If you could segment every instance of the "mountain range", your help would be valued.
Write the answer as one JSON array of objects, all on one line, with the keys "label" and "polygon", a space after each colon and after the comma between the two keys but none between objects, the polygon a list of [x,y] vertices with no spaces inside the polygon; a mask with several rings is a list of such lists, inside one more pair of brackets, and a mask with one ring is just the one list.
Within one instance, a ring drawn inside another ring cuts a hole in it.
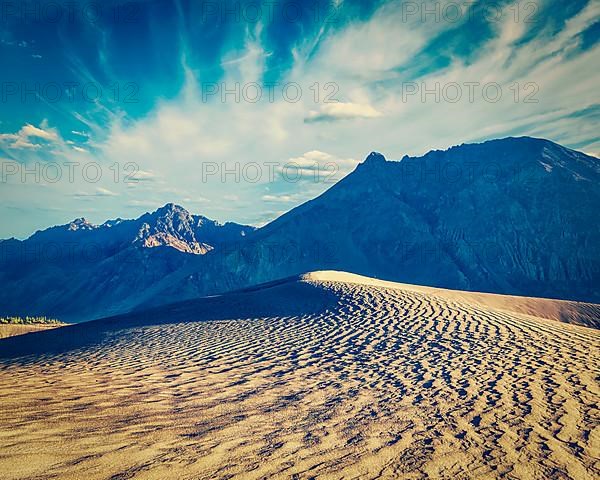
[{"label": "mountain range", "polygon": [[228,222],[223,224],[199,215],[193,215],[183,208],[170,203],[152,213],[147,213],[134,220],[115,219],[95,226],[82,217],[67,224],[39,231],[24,241],[11,239],[0,242],[0,282],[4,287],[0,293],[0,303],[3,311],[45,311],[73,321],[92,318],[106,312],[129,310],[135,305],[135,296],[160,278],[180,268],[197,257],[238,242],[256,228]]},{"label": "mountain range", "polygon": [[399,161],[389,161],[374,151],[355,170],[317,198],[304,203],[259,229],[227,222],[223,225],[170,204],[134,220],[117,219],[95,226],[83,219],[35,233],[27,240],[8,239],[0,243],[0,314],[50,315],[68,321],[82,321],[211,294],[217,294],[314,270],[341,270],[398,282],[462,290],[565,299],[600,303],[600,226],[596,211],[600,204],[600,160],[546,140],[522,137],[462,145],[416,157],[406,156]]}]

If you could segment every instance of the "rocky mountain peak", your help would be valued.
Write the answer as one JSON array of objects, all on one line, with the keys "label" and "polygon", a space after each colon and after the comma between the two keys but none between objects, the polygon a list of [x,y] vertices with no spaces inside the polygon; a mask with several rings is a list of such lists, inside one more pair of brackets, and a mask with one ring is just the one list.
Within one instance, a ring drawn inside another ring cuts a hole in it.
[{"label": "rocky mountain peak", "polygon": [[91,224],[88,220],[83,217],[75,219],[68,225],[68,230],[72,231],[81,230],[91,230],[95,228],[95,225]]},{"label": "rocky mountain peak", "polygon": [[157,209],[155,213],[161,214],[172,213],[189,213],[185,208],[179,205],[172,203],[168,203],[158,209]]},{"label": "rocky mountain peak", "polygon": [[378,164],[385,163],[386,161],[385,157],[381,153],[373,151],[368,155],[363,163],[366,164]]}]

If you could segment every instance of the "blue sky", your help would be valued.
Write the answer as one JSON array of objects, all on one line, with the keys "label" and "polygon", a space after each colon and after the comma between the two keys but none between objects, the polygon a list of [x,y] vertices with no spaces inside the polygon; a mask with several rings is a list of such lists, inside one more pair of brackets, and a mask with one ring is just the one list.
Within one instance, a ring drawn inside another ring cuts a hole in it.
[{"label": "blue sky", "polygon": [[597,156],[600,151],[598,86],[600,82],[600,2],[583,0],[498,2],[291,1],[161,1],[47,2],[3,1],[0,13],[1,103],[0,118],[1,206],[0,238],[29,236],[34,230],[83,216],[95,222],[117,217],[134,217],[170,201],[223,222],[228,220],[261,225],[329,187],[374,149],[393,159],[463,143],[513,135],[544,137]]}]

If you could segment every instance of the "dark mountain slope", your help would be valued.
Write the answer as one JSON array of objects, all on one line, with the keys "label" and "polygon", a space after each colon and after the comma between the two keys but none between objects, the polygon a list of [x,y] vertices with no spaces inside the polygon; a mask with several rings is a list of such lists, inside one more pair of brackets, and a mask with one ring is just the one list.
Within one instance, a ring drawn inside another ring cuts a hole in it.
[{"label": "dark mountain slope", "polygon": [[[222,279],[222,289],[235,288],[315,269],[334,269],[408,283],[487,292],[593,301],[600,302],[600,224],[595,216],[600,203],[600,160],[544,140],[528,138],[508,138],[472,145],[463,145],[444,151],[434,151],[420,158],[406,157],[400,162],[390,162],[374,152],[356,170],[319,197],[298,207],[256,232],[247,246],[233,253],[217,252],[207,257],[213,265],[195,275],[196,294],[209,292],[212,279]],[[186,287],[179,290],[191,289],[187,278]],[[174,293],[169,286],[165,292]]]}]

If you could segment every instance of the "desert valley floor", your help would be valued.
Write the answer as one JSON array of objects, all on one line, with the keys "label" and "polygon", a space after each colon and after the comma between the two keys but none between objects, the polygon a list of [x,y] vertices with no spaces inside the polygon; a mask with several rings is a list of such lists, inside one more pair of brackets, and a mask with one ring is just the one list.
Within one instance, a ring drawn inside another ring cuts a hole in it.
[{"label": "desert valley floor", "polygon": [[594,305],[467,293],[389,283],[337,272],[319,272],[226,295],[205,298],[124,316],[0,340],[0,477],[4,479],[119,479],[308,478],[600,479],[600,384],[600,307]]}]

